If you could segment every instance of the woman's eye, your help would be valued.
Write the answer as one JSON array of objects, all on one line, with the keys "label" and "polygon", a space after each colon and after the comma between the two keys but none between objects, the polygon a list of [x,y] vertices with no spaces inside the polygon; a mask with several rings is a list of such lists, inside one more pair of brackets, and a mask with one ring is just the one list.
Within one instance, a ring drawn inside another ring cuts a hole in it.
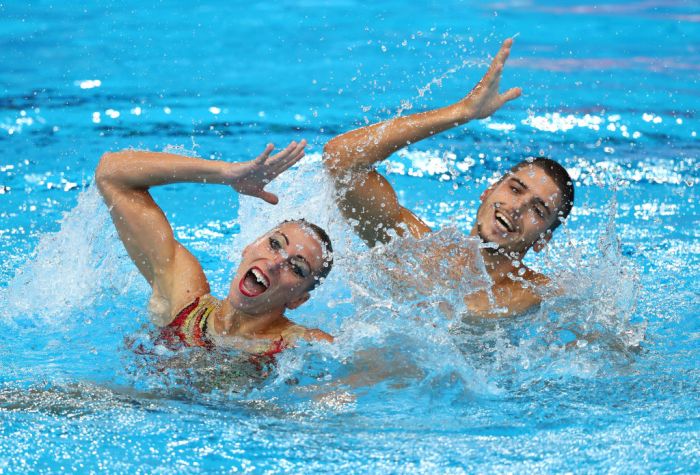
[{"label": "woman's eye", "polygon": [[544,212],[539,208],[535,208],[535,211],[537,215],[541,218],[544,218]]},{"label": "woman's eye", "polygon": [[270,237],[269,240],[270,247],[274,250],[278,250],[282,249],[282,244],[276,238],[272,237]]},{"label": "woman's eye", "polygon": [[306,278],[306,273],[304,268],[303,266],[299,264],[297,260],[292,260],[290,263],[290,267],[293,273],[302,278]]}]

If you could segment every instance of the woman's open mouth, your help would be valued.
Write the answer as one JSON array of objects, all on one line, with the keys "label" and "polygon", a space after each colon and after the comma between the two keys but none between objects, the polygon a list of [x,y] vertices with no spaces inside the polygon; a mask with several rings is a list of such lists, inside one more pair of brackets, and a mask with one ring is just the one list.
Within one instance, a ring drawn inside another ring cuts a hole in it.
[{"label": "woman's open mouth", "polygon": [[239,290],[245,297],[257,297],[266,291],[270,287],[270,282],[267,276],[257,267],[253,267],[244,275],[239,284]]}]

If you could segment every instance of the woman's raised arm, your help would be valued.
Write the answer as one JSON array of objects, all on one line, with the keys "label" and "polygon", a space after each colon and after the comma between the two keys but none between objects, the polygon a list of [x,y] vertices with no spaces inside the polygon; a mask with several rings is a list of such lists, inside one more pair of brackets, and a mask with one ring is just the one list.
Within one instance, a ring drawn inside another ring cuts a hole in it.
[{"label": "woman's raised arm", "polygon": [[200,159],[172,154],[129,150],[105,154],[101,159],[95,174],[96,183],[110,211],[114,224],[129,255],[154,290],[169,302],[172,309],[176,310],[198,296],[209,292],[209,286],[200,264],[188,250],[175,240],[171,226],[162,210],[155,202],[148,191],[149,187],[180,182],[208,183],[229,185],[240,193],[258,197],[272,204],[277,202],[276,196],[263,189],[268,183],[303,157],[306,141],[292,143],[279,153],[270,156],[274,146],[268,145],[262,154],[252,161],[239,163]]}]

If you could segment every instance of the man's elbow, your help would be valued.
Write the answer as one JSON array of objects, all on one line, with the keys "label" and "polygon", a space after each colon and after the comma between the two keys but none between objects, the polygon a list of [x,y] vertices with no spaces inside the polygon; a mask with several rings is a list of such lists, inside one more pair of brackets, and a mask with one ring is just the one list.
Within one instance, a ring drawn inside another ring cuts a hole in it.
[{"label": "man's elbow", "polygon": [[95,183],[102,194],[109,175],[109,163],[111,160],[112,153],[108,152],[102,155],[95,170],[95,176],[94,174]]},{"label": "man's elbow", "polygon": [[120,158],[120,152],[107,152],[102,155],[96,168],[95,173],[95,182],[98,188],[103,195],[114,173],[114,171]]},{"label": "man's elbow", "polygon": [[323,149],[323,163],[326,170],[334,177],[338,177],[343,175],[348,171],[347,162],[344,158],[347,153],[346,151],[347,145],[343,143],[339,136],[327,142]]}]

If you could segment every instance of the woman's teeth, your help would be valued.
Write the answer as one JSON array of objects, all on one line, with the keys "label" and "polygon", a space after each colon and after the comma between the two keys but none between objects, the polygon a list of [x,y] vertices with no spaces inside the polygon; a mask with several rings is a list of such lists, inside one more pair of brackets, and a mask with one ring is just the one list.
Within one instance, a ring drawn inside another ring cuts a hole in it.
[{"label": "woman's teeth", "polygon": [[253,267],[252,272],[256,279],[258,283],[259,283],[267,289],[269,286],[269,282],[265,275],[262,272],[255,268],[254,269]]},{"label": "woman's teeth", "polygon": [[262,271],[256,268],[253,268],[245,274],[244,278],[240,281],[239,288],[242,294],[248,297],[256,297],[265,292],[269,288],[270,284],[269,280]]}]

